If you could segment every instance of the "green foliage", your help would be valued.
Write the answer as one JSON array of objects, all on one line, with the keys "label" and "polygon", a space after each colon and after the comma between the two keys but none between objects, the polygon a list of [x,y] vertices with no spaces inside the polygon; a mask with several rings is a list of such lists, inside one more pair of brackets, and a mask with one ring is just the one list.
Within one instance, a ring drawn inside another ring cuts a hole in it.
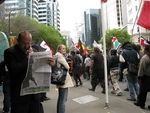
[{"label": "green foliage", "polygon": [[[107,30],[106,33],[105,37],[106,41],[106,46],[109,50],[111,47],[112,37],[115,37],[113,36],[117,37],[118,41],[121,43],[123,43],[125,41],[130,41],[130,36],[126,30],[117,29],[113,29],[111,30]],[[99,43],[103,44],[103,40],[100,40]]]},{"label": "green foliage", "polygon": [[[55,29],[55,28],[51,26],[47,26],[44,24],[40,24],[34,20],[29,17],[21,16],[16,16],[18,17],[11,18],[10,21],[10,31],[12,36],[17,36],[19,32],[23,30],[27,30],[32,34],[33,38],[33,43],[37,43],[41,38],[46,41],[47,44],[55,51],[57,47],[59,44],[63,44],[66,45],[65,39],[63,39],[63,38],[59,32],[59,31]],[[6,20],[0,23],[0,31],[2,31],[6,33],[6,34],[10,34],[8,33],[9,27],[9,20]]]},{"label": "green foliage", "polygon": [[35,44],[36,43],[41,39],[45,40],[48,45],[55,50],[56,50],[58,45],[61,44],[66,44],[65,41],[61,35],[55,28],[51,26],[47,26],[43,24],[38,24],[37,26],[38,30],[37,34],[34,35],[33,38],[35,40]]}]

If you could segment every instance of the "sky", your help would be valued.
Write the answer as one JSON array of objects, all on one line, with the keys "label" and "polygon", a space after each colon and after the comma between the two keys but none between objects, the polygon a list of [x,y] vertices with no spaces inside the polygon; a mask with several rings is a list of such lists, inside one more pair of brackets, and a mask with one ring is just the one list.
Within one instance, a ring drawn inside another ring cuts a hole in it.
[{"label": "sky", "polygon": [[75,32],[77,32],[77,27],[75,26],[78,26],[84,22],[82,22],[83,18],[83,12],[87,9],[93,8],[95,9],[99,9],[100,7],[100,1],[102,0],[59,0],[60,17],[60,24],[61,28],[60,26],[61,31],[66,30],[71,32],[72,39],[73,37]]}]

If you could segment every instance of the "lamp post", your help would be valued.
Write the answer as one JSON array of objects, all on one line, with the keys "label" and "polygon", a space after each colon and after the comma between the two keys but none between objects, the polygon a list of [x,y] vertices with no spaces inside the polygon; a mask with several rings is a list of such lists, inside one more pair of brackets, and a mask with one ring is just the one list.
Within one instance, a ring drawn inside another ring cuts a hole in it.
[{"label": "lamp post", "polygon": [[10,37],[10,16],[13,10],[14,11],[26,9],[28,8],[16,8],[18,9],[14,9],[9,12],[9,17],[8,30],[8,34]]}]

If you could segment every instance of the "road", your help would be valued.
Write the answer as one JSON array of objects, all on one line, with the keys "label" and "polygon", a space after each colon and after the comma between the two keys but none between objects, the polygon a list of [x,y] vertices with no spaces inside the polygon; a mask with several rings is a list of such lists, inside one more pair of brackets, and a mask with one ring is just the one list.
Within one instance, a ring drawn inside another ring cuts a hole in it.
[{"label": "road", "polygon": [[[129,92],[125,91],[123,91],[123,95],[121,96],[117,96],[113,94],[112,95],[110,91],[111,87],[111,83],[109,83],[108,90],[108,103],[106,104],[106,97],[105,94],[101,94],[102,88],[98,85],[95,92],[92,92],[87,89],[91,87],[90,83],[91,82],[84,79],[83,82],[83,86],[75,87],[69,89],[68,102],[67,100],[66,107],[66,113],[150,113],[150,111],[147,107],[150,103],[150,96],[148,92],[148,95],[146,104],[146,108],[144,110],[138,107],[133,104],[133,101],[129,101],[125,99],[128,97],[129,97]],[[56,113],[57,97],[58,91],[55,86],[56,85],[52,85],[50,86],[50,90],[51,91],[47,92],[47,96],[51,98],[51,100],[43,102],[44,109],[44,113]],[[2,103],[3,95],[4,94],[0,93],[0,113],[1,113],[2,109]],[[119,84],[122,90],[126,88],[126,82],[119,82]],[[109,107],[107,108],[106,109],[106,105]]]}]

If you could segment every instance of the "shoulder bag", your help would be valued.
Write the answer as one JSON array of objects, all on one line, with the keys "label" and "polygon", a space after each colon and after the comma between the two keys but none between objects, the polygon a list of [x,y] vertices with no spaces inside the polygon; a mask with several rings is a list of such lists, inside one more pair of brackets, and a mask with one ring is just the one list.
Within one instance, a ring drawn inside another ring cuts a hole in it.
[{"label": "shoulder bag", "polygon": [[52,68],[51,80],[51,84],[60,85],[64,85],[65,83],[67,72],[69,70],[65,69],[65,67],[61,65],[59,68],[57,65],[57,57],[56,59],[56,63]]},{"label": "shoulder bag", "polygon": [[138,65],[137,65],[133,63],[129,63],[128,61],[128,69],[127,67],[128,71],[129,74],[137,75],[138,71]]}]

